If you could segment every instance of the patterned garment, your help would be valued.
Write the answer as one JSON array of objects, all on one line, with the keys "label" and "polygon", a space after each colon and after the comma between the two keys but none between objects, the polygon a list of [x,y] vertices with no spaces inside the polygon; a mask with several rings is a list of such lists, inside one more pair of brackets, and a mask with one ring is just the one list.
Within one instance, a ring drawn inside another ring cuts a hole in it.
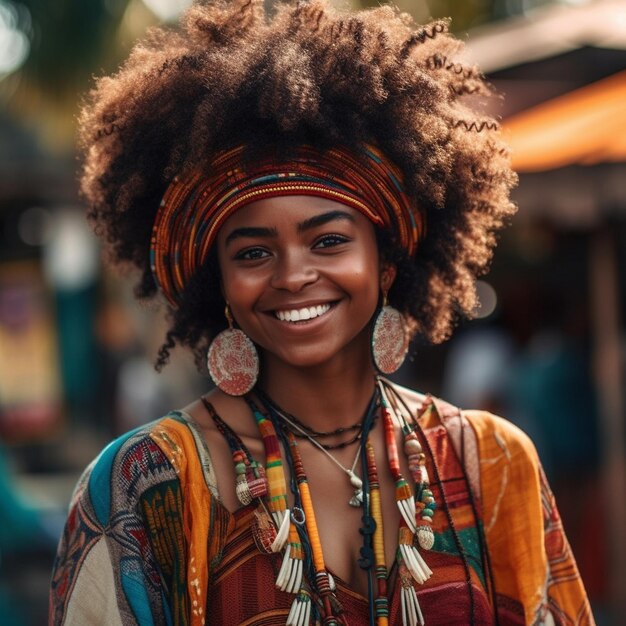
[{"label": "patterned garment", "polygon": [[[248,507],[232,515],[219,503],[215,477],[204,441],[188,416],[174,411],[162,419],[130,433],[111,443],[85,472],[76,489],[54,567],[50,601],[49,625],[78,626],[252,625],[284,624],[285,613],[272,583],[279,557],[265,557],[250,548]],[[449,510],[438,509],[433,522],[437,543],[425,557],[435,573],[427,584],[416,588],[427,626],[448,623],[562,625],[593,625],[593,618],[552,497],[530,440],[507,421],[483,412],[462,412],[438,401],[436,405],[426,401],[420,421],[433,450],[438,476],[429,468],[437,502],[441,502],[442,485]],[[340,584],[339,595],[354,624],[367,624],[365,600]],[[242,566],[256,568],[255,593],[241,594]],[[242,609],[232,607],[244,598],[258,598]],[[464,551],[472,583],[467,585],[467,572],[458,551]]]},{"label": "patterned garment", "polygon": [[[268,556],[260,553],[254,542],[251,525],[256,506],[254,503],[235,512],[236,527],[227,538],[221,561],[212,576],[208,601],[211,611],[212,623],[227,625],[284,626],[294,596],[276,589],[274,584],[283,557],[278,554]],[[460,615],[473,615],[472,623],[481,625],[494,623],[489,599],[477,573],[471,569],[472,587],[469,593],[463,564],[457,555],[441,551],[442,545],[430,552],[426,558],[435,575],[422,586],[416,584],[420,605],[429,626],[444,626],[457,622],[454,617]],[[365,626],[369,624],[367,599],[350,589],[348,585],[333,573],[337,588],[336,595],[344,611],[343,616],[349,626]],[[391,572],[389,590],[390,604],[389,625],[402,624],[399,587],[395,566]]]}]

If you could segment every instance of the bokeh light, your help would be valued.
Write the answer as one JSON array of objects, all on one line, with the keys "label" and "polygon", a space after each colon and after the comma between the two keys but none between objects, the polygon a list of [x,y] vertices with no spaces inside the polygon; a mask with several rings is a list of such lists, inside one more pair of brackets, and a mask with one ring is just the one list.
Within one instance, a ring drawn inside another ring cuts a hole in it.
[{"label": "bokeh light", "polygon": [[495,289],[487,282],[480,280],[476,282],[476,290],[478,299],[478,303],[474,311],[474,317],[477,319],[484,319],[493,314],[497,306],[498,300]]},{"label": "bokeh light", "polygon": [[23,13],[28,15],[26,8],[22,6],[18,9],[17,5],[4,1],[0,0],[0,79],[20,68],[27,58],[30,50],[30,43],[26,34],[19,27]]},{"label": "bokeh light", "polygon": [[144,3],[160,20],[168,22],[173,20],[189,6],[191,5],[191,0],[143,0]]}]

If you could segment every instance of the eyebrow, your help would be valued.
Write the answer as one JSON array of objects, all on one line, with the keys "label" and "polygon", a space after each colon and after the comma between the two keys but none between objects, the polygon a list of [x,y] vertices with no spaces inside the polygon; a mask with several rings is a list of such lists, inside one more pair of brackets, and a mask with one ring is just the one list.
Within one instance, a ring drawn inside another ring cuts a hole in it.
[{"label": "eyebrow", "polygon": [[336,220],[347,220],[351,222],[355,222],[354,216],[347,212],[339,210],[335,210],[314,216],[298,224],[297,229],[299,233],[309,230]]},{"label": "eyebrow", "polygon": [[[347,212],[339,210],[334,210],[322,214],[316,215],[301,222],[297,226],[298,234],[336,220],[346,220],[351,222],[355,222],[354,216]],[[278,232],[276,228],[262,227],[242,227],[234,230],[225,238],[225,246],[227,246],[233,241],[239,238],[253,238],[257,237],[268,238],[274,238],[278,236]]]},{"label": "eyebrow", "polygon": [[264,237],[266,238],[271,237],[275,237],[278,235],[278,231],[274,228],[260,227],[242,227],[234,230],[226,237],[225,244],[227,247],[234,239],[249,237],[247,238]]}]

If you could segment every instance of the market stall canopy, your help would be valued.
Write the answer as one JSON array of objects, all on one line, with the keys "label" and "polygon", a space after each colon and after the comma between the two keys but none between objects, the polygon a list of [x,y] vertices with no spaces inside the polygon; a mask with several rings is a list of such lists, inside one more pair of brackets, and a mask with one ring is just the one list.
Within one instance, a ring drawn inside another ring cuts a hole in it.
[{"label": "market stall canopy", "polygon": [[626,2],[622,0],[577,0],[540,7],[526,12],[520,16],[472,29],[467,46],[468,56],[490,75],[505,69],[561,55],[565,52],[587,47],[611,49],[626,49]]},{"label": "market stall canopy", "polygon": [[520,172],[534,172],[555,169],[575,164],[590,165],[599,163],[626,162],[626,70],[618,74],[553,99],[512,116],[504,122],[504,134],[511,146],[514,168]]}]

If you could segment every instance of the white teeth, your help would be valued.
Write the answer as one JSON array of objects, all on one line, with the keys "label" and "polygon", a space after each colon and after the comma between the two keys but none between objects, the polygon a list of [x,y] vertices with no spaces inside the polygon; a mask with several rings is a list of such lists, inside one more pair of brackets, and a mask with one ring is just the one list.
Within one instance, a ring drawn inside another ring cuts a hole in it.
[{"label": "white teeth", "polygon": [[324,314],[330,309],[331,305],[329,304],[325,304],[299,309],[276,311],[275,314],[279,320],[284,321],[296,322],[302,320],[307,320],[315,318]]}]

